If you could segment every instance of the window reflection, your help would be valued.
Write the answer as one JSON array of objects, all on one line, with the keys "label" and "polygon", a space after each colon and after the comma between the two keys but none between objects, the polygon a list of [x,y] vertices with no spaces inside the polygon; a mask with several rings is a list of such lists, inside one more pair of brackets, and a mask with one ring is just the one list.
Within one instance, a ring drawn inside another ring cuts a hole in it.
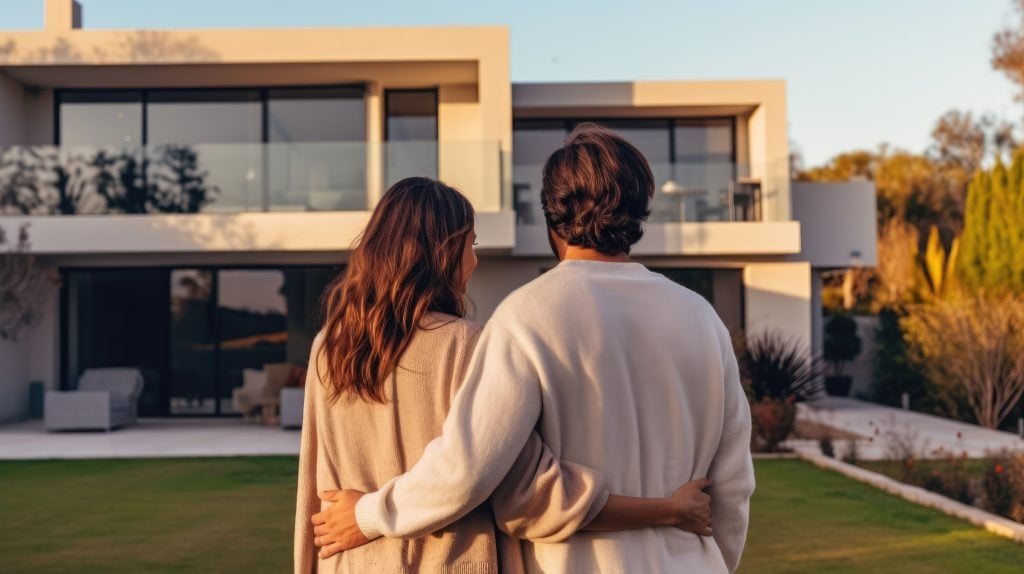
[{"label": "window reflection", "polygon": [[438,177],[438,151],[437,147],[438,129],[437,111],[438,101],[436,90],[394,90],[385,92],[386,124],[386,185],[389,186],[404,178],[413,176]]}]

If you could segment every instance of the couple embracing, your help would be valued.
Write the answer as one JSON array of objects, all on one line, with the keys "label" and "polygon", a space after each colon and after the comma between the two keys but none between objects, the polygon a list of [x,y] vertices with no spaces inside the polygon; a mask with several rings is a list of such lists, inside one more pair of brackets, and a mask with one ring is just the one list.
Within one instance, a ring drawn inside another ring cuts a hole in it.
[{"label": "couple embracing", "polygon": [[330,285],[324,299],[324,325],[312,348],[306,388],[295,527],[295,572],[580,573],[732,572],[737,568],[745,541],[754,477],[749,447],[750,417],[728,331],[705,299],[630,260],[630,248],[641,238],[655,183],[647,161],[635,147],[606,129],[584,123],[548,159],[543,169],[542,203],[557,266],[510,294],[482,328],[464,318],[467,285],[476,266],[473,207],[457,190],[423,177],[403,180],[384,193],[343,275]]}]

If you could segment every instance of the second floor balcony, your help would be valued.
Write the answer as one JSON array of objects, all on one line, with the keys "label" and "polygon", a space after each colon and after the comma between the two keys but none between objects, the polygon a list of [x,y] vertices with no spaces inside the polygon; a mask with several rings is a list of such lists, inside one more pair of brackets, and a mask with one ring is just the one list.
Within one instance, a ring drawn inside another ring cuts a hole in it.
[{"label": "second floor balcony", "polygon": [[123,147],[100,146],[88,147],[23,146],[0,149],[0,215],[35,215],[165,214],[331,211],[368,211],[390,184],[409,176],[441,177],[459,187],[483,211],[502,211],[509,195],[502,192],[503,156],[496,141],[406,141],[375,144],[356,142],[202,144]]}]

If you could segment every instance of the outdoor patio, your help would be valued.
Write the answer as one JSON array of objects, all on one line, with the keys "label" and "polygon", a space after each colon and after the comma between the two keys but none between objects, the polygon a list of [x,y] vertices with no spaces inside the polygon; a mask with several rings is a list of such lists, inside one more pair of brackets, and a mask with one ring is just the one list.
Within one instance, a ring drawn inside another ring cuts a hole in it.
[{"label": "outdoor patio", "polygon": [[140,418],[138,424],[111,431],[61,432],[47,433],[40,419],[0,426],[0,460],[203,457],[216,456],[298,455],[300,432],[238,419],[182,418]]}]

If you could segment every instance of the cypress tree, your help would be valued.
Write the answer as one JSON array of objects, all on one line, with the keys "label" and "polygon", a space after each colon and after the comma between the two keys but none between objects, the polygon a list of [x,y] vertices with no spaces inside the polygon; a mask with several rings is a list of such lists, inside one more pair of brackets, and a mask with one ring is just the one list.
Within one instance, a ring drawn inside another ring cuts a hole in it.
[{"label": "cypress tree", "polygon": [[978,170],[968,190],[964,226],[956,268],[963,286],[973,291],[1004,292],[1024,292],[1024,153],[1017,153],[1008,169],[1000,160],[991,170]]}]

